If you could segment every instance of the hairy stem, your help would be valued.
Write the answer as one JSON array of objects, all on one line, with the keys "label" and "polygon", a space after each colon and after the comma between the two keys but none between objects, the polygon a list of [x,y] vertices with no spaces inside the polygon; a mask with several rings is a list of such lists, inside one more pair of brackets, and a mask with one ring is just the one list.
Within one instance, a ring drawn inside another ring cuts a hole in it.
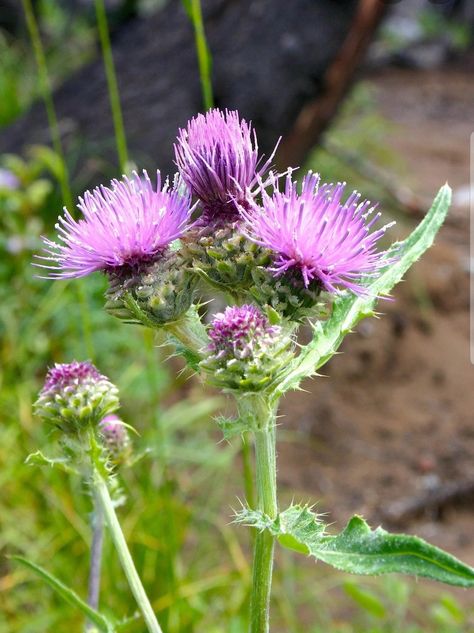
[{"label": "hairy stem", "polygon": [[255,493],[253,476],[252,459],[251,450],[252,452],[252,443],[250,433],[247,432],[242,435],[242,459],[243,463],[244,485],[246,501],[250,508],[255,508]]},{"label": "hairy stem", "polygon": [[[97,610],[99,605],[102,555],[104,532],[104,516],[98,499],[94,497],[94,508],[91,521],[92,527],[92,538],[90,558],[90,564],[88,588],[88,595],[87,602],[93,609]],[[95,626],[92,622],[86,622],[86,631],[94,630]]]},{"label": "hairy stem", "polygon": [[[255,443],[257,503],[258,509],[273,519],[277,517],[278,509],[277,505],[276,472],[275,418],[274,411],[256,408],[256,414]],[[250,614],[250,633],[269,633],[269,618],[271,587],[273,566],[274,537],[265,529],[256,535],[254,549],[253,575]],[[260,418],[263,414],[267,415],[266,419]]]},{"label": "hairy stem", "polygon": [[95,469],[92,483],[94,491],[100,504],[107,525],[110,531],[111,536],[125,574],[132,592],[142,613],[149,633],[162,633],[162,630],[153,611],[152,607],[141,582],[130,553],[114,509],[113,503],[108,490],[106,482],[99,472]]}]

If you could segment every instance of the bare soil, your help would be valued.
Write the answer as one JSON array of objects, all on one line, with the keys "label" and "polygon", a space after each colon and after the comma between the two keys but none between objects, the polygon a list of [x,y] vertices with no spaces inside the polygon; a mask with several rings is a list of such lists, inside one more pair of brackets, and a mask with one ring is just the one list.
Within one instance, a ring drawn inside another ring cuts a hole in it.
[{"label": "bare soil", "polygon": [[[380,302],[383,318],[367,320],[343,343],[342,353],[323,368],[324,376],[307,385],[308,392],[291,393],[284,402],[281,421],[282,440],[279,451],[279,480],[283,490],[296,499],[320,500],[320,510],[331,510],[330,518],[340,528],[354,512],[363,514],[370,522],[418,534],[474,564],[474,486],[456,496],[424,505],[424,500],[442,492],[445,484],[474,481],[474,368],[470,361],[469,304],[469,213],[467,193],[469,180],[469,142],[473,128],[474,80],[467,70],[414,71],[388,69],[371,78],[382,114],[391,122],[390,142],[407,165],[401,180],[424,198],[431,198],[447,179],[454,188],[456,202],[450,224],[443,228],[434,248],[418,263],[395,293],[395,302]],[[421,500],[419,510],[396,518],[401,503]],[[408,232],[409,222],[400,230]]]}]

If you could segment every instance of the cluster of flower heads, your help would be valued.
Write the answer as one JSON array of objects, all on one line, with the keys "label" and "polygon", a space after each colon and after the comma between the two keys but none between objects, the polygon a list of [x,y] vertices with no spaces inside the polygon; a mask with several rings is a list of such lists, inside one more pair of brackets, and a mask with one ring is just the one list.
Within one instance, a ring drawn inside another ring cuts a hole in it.
[{"label": "cluster of flower heads", "polygon": [[[85,193],[77,205],[82,216],[76,220],[67,209],[57,222],[58,241],[44,238],[45,249],[38,265],[48,270],[51,278],[81,277],[98,270],[107,273],[109,280],[106,308],[118,317],[156,327],[179,321],[192,305],[199,277],[234,294],[243,305],[230,307],[216,317],[208,332],[210,341],[200,366],[218,386],[236,389],[260,390],[273,380],[288,359],[291,342],[279,326],[271,325],[266,315],[276,310],[280,317],[298,321],[317,306],[321,292],[337,293],[345,289],[364,296],[367,280],[390,262],[376,246],[387,227],[372,229],[381,214],[356,192],[344,197],[345,184],[321,184],[319,176],[308,172],[299,187],[290,168],[281,176],[269,170],[273,155],[266,162],[259,154],[255,130],[235,112],[215,109],[192,118],[179,132],[174,148],[178,171],[171,184],[158,173],[154,187],[146,171]],[[90,381],[100,385],[107,379],[95,375],[92,366],[80,365],[52,369],[39,401],[41,409],[79,420],[89,412],[92,398],[98,398],[96,385],[89,394]],[[124,428],[103,426],[104,437],[118,438]],[[68,393],[69,373],[80,387],[70,399]],[[100,409],[102,416],[113,411]],[[100,397],[108,402],[105,392]]]},{"label": "cluster of flower heads", "polygon": [[[300,193],[289,169],[282,189],[278,177],[268,172],[270,161],[263,162],[259,157],[255,131],[237,112],[214,109],[191,119],[179,132],[175,147],[175,156],[179,174],[171,187],[167,181],[162,188],[159,171],[155,189],[146,173],[112,182],[110,187],[99,187],[80,198],[78,207],[82,215],[77,221],[66,209],[56,225],[59,241],[46,239],[42,266],[50,270],[49,276],[60,278],[80,277],[98,270],[109,272],[122,268],[136,268],[166,256],[170,244],[187,233],[193,225],[192,197],[197,198],[198,226],[231,223],[234,230],[269,251],[271,259],[269,270],[276,278],[291,272],[290,278],[302,280],[306,287],[315,282],[328,292],[337,292],[341,287],[364,294],[363,278],[375,274],[387,262],[375,246],[386,228],[370,232],[380,214],[368,219],[374,208],[354,192],[344,201],[344,185],[321,184],[317,175],[309,174],[304,178]],[[270,182],[272,191],[265,191]]]}]

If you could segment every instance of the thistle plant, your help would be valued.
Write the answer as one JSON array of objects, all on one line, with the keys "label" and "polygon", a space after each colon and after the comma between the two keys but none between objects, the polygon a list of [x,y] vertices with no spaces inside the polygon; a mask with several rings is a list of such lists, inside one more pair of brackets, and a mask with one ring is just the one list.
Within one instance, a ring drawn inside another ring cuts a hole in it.
[{"label": "thistle plant", "polygon": [[[310,507],[295,505],[280,509],[277,492],[276,459],[277,418],[280,399],[290,390],[299,389],[303,380],[314,375],[337,351],[343,339],[364,318],[376,316],[376,304],[387,297],[413,263],[430,247],[447,214],[451,197],[449,186],[442,187],[422,223],[404,240],[384,249],[381,241],[391,223],[381,224],[381,211],[355,191],[347,193],[345,183],[323,183],[319,175],[308,172],[298,183],[290,169],[282,176],[270,171],[270,162],[259,159],[255,132],[236,112],[212,110],[191,120],[179,133],[174,150],[178,171],[171,185],[152,187],[147,176],[132,176],[85,194],[78,206],[84,217],[75,221],[66,209],[58,221],[58,241],[46,239],[41,264],[52,278],[72,278],[100,271],[110,280],[105,307],[117,317],[163,331],[195,372],[235,401],[237,417],[218,419],[226,439],[241,435],[253,437],[256,502],[238,511],[235,521],[255,528],[252,587],[249,620],[249,633],[268,633],[274,549],[276,544],[306,554],[346,572],[375,575],[392,572],[413,574],[464,587],[474,586],[474,569],[414,536],[389,534],[380,527],[373,531],[361,517],[352,517],[340,534],[334,534]],[[221,290],[230,303],[207,324],[202,306],[203,283]],[[122,427],[112,427],[118,420],[109,417],[98,425],[113,457],[126,447]],[[312,340],[299,346],[296,336],[303,321],[312,327]],[[50,416],[64,410],[63,401],[40,406]],[[108,487],[96,468],[96,483],[102,500]],[[104,504],[109,525],[114,525],[110,504]],[[81,416],[74,413],[72,428],[80,427]],[[67,433],[70,421],[56,424]],[[88,405],[77,399],[79,413]]]},{"label": "thistle plant", "polygon": [[[117,388],[89,362],[73,362],[69,364],[57,364],[49,370],[44,386],[34,406],[36,415],[58,431],[62,457],[52,460],[39,452],[30,456],[28,461],[33,464],[59,467],[69,473],[79,474],[89,486],[94,500],[94,509],[92,524],[91,560],[87,603],[83,603],[79,597],[69,591],[68,599],[82,609],[88,619],[86,630],[114,631],[115,625],[98,612],[103,534],[104,521],[109,530],[124,572],[150,633],[161,633],[161,629],[139,578],[120,526],[115,510],[121,499],[118,493],[115,472],[116,467],[127,462],[130,457],[130,443],[127,430],[123,422],[115,414],[120,405]],[[42,575],[57,589],[56,580],[43,571]]]}]

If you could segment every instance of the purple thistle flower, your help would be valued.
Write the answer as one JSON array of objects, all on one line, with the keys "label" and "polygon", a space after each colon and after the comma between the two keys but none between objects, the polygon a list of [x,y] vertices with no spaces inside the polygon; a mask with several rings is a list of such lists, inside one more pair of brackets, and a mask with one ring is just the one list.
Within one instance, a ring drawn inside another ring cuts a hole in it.
[{"label": "purple thistle flower", "polygon": [[249,208],[239,207],[245,223],[241,230],[250,240],[274,252],[274,262],[270,269],[277,277],[287,272],[300,274],[306,289],[314,280],[329,292],[338,293],[337,286],[342,286],[360,295],[367,295],[367,290],[360,282],[365,278],[376,276],[378,270],[391,262],[385,258],[385,252],[377,252],[377,242],[394,222],[370,233],[371,228],[382,214],[378,213],[369,219],[376,207],[366,200],[361,200],[360,194],[354,191],[343,201],[345,184],[321,184],[319,175],[310,172],[305,176],[299,193],[289,171],[284,190],[280,191],[277,179],[273,178],[273,191],[271,196],[262,190],[262,208],[252,201]]},{"label": "purple thistle flower", "polygon": [[249,191],[269,167],[276,149],[264,164],[260,165],[256,135],[250,124],[240,118],[237,111],[213,109],[205,114],[199,114],[188,122],[187,127],[179,130],[177,141],[174,146],[176,163],[183,179],[195,196],[201,200],[205,211],[199,223],[203,224],[218,219],[220,215],[232,220],[240,219],[235,203],[244,204]]},{"label": "purple thistle flower", "polygon": [[223,313],[216,314],[208,333],[210,340],[208,349],[217,361],[233,359],[242,360],[252,358],[257,348],[260,350],[264,347],[271,345],[280,334],[282,328],[270,324],[267,317],[254,306],[250,305],[228,306]]},{"label": "purple thistle flower", "polygon": [[48,371],[43,389],[40,394],[46,394],[59,393],[74,389],[77,385],[87,383],[93,383],[103,379],[107,381],[107,378],[101,374],[95,366],[89,362],[85,361],[81,362],[73,361],[72,363],[66,364],[61,364],[57,363]]},{"label": "purple thistle flower", "polygon": [[176,178],[171,189],[167,180],[161,189],[161,174],[157,171],[157,183],[154,189],[146,170],[141,178],[136,172],[131,178],[124,177],[122,181],[113,180],[110,188],[101,186],[79,198],[78,207],[84,216],[77,222],[65,208],[56,225],[59,243],[43,237],[46,255],[38,258],[51,263],[36,266],[50,269],[49,278],[68,278],[81,277],[99,270],[111,272],[123,267],[136,267],[143,263],[156,262],[170,243],[181,236],[187,227],[191,212],[190,192],[182,191],[181,183]]}]

